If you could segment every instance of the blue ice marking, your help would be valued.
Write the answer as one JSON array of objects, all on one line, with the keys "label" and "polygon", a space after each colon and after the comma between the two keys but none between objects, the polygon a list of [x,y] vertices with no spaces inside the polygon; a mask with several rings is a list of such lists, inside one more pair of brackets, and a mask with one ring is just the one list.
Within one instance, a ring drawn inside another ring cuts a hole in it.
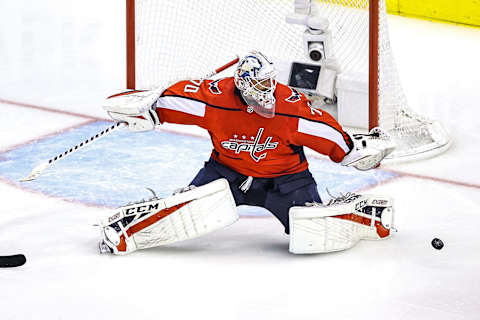
[{"label": "blue ice marking", "polygon": [[[210,156],[213,144],[207,139],[159,131],[152,131],[134,134],[124,127],[61,160],[45,170],[40,177],[33,181],[23,183],[23,186],[49,195],[94,205],[113,207],[121,206],[128,202],[150,197],[150,193],[145,187],[153,188],[160,197],[169,196],[175,189],[188,185]],[[100,121],[83,126],[18,148],[4,153],[0,159],[0,176],[12,181],[17,181],[27,176],[34,167],[110,126],[110,122]],[[317,182],[321,198],[328,198],[325,187],[335,194],[358,190],[394,178],[395,174],[378,170],[363,172],[341,166],[332,162],[315,159],[310,159],[310,168]],[[268,210],[242,206],[239,211],[243,215],[266,215]]]}]

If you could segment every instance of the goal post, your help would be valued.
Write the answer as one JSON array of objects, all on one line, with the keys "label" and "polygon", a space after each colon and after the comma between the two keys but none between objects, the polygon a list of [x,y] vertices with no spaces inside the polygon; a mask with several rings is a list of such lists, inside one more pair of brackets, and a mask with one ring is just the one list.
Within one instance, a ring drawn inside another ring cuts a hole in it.
[{"label": "goal post", "polygon": [[378,120],[378,49],[378,37],[379,15],[378,1],[370,1],[369,6],[369,68],[368,97],[369,101],[368,105],[369,107],[368,116],[369,130],[379,125]]},{"label": "goal post", "polygon": [[135,80],[135,0],[126,0],[126,74],[127,80],[126,87],[129,89],[135,89],[136,85]]},{"label": "goal post", "polygon": [[[446,150],[451,142],[450,136],[441,124],[422,116],[409,107],[399,78],[390,44],[385,0],[214,0],[193,1],[189,0],[126,0],[127,18],[127,87],[131,89],[147,89],[160,86],[164,87],[176,81],[191,78],[200,78],[235,55],[242,55],[252,50],[261,51],[274,61],[279,71],[278,81],[297,88],[307,94],[316,106],[323,107],[325,101],[335,110],[334,115],[343,127],[365,130],[380,126],[389,132],[397,144],[397,148],[389,157],[390,161],[407,160],[430,157]],[[322,79],[334,79],[331,97],[322,89]],[[333,64],[335,76],[325,76]]]}]

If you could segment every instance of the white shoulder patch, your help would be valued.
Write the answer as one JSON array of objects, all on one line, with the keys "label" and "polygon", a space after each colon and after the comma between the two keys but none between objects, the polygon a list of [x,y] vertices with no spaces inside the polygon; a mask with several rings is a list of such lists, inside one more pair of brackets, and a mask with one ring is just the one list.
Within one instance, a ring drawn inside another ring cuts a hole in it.
[{"label": "white shoulder patch", "polygon": [[162,108],[171,110],[178,111],[197,116],[204,117],[205,113],[206,104],[203,102],[181,97],[173,96],[166,96],[159,98],[157,104],[157,108]]},{"label": "white shoulder patch", "polygon": [[300,118],[298,122],[298,132],[315,136],[321,138],[329,140],[333,142],[339,146],[347,154],[350,150],[342,134],[337,130],[326,124],[320,122],[312,121]]}]

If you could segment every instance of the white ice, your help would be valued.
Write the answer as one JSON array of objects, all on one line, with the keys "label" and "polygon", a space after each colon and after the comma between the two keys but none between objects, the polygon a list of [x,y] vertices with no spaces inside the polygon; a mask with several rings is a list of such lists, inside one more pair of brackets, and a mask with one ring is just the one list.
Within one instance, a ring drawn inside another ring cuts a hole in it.
[{"label": "white ice", "polygon": [[[97,253],[98,230],[92,226],[107,209],[64,200],[31,191],[26,186],[0,176],[0,254],[26,253],[28,263],[17,269],[0,269],[0,319],[348,319],[480,319],[480,170],[479,166],[480,72],[480,30],[476,29],[392,16],[389,21],[392,43],[404,90],[414,110],[445,123],[455,142],[449,151],[433,159],[388,167],[401,175],[395,180],[370,188],[367,192],[391,195],[395,200],[397,233],[390,239],[378,242],[361,242],[350,250],[325,255],[295,256],[288,253],[288,238],[275,218],[243,218],[233,226],[199,239],[120,257],[101,255]],[[100,1],[34,1],[0,1],[0,161],[5,151],[105,116],[100,107],[103,98],[125,86],[124,2],[112,0]],[[436,236],[445,242],[443,250],[435,250],[429,243]],[[24,106],[28,104],[78,114],[73,115]]]}]

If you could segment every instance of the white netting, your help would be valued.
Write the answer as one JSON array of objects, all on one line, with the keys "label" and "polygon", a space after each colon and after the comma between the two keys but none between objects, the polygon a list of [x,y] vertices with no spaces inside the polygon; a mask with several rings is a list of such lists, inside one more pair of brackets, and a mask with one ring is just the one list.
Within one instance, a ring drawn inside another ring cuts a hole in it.
[{"label": "white netting", "polygon": [[[136,15],[136,88],[141,89],[164,86],[176,80],[188,78],[199,78],[232,59],[237,54],[243,54],[253,49],[258,50],[277,61],[287,61],[308,62],[304,52],[302,35],[306,27],[285,23],[286,15],[294,12],[293,0],[153,0],[137,0],[135,5]],[[379,125],[389,131],[397,142],[398,147],[392,156],[397,158],[439,148],[448,144],[448,137],[441,126],[414,113],[408,107],[396,70],[389,41],[385,0],[380,0],[379,45]],[[333,51],[343,71],[363,74],[366,82],[368,81],[368,65],[369,29],[368,0],[322,0],[316,2],[319,14],[329,20],[333,41]]]},{"label": "white netting", "polygon": [[387,13],[385,1],[379,1],[379,22],[378,75],[378,111],[379,125],[388,130],[390,134],[397,144],[396,150],[388,157],[392,159],[406,157],[421,157],[428,152],[426,155],[432,155],[440,153],[448,148],[450,141],[449,136],[440,123],[432,121],[418,114],[408,107],[406,98],[401,85],[398,74],[390,43],[387,19]]},{"label": "white netting", "polygon": [[136,67],[136,76],[137,88],[146,88],[157,85],[163,85],[177,79],[200,77],[234,58],[238,54],[242,54],[254,49],[264,52],[268,56],[275,55],[285,59],[303,59],[302,37],[303,27],[285,24],[285,16],[293,11],[293,1],[289,0],[264,1],[260,0],[241,1],[183,0],[169,1],[141,0],[136,2],[136,48],[137,52]]}]

